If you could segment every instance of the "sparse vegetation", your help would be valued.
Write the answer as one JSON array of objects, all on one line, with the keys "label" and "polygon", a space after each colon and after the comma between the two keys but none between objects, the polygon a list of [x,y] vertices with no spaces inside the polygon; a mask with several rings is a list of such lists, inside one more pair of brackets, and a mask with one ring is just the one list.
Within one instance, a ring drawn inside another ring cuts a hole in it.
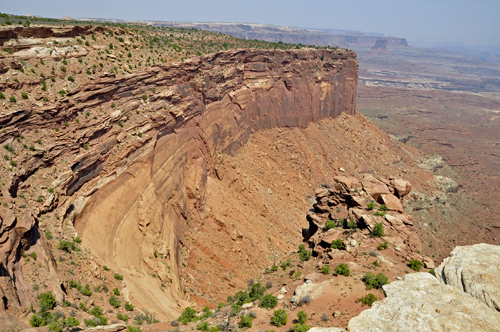
[{"label": "sparse vegetation", "polygon": [[410,260],[407,265],[412,269],[415,271],[420,271],[423,265],[423,263],[419,260],[418,260],[412,259],[414,260]]},{"label": "sparse vegetation", "polygon": [[371,306],[376,300],[377,302],[377,297],[371,293],[370,293],[359,299],[357,300],[359,301],[366,305]]},{"label": "sparse vegetation", "polygon": [[375,225],[373,228],[371,235],[373,237],[381,237],[385,236],[384,227],[383,223],[381,222],[377,223],[375,223]]},{"label": "sparse vegetation", "polygon": [[343,239],[332,240],[331,248],[334,249],[345,250],[346,247],[345,246]]},{"label": "sparse vegetation", "polygon": [[331,270],[329,265],[324,265],[323,267],[322,265],[321,272],[326,275],[329,274],[330,274]]},{"label": "sparse vegetation", "polygon": [[271,319],[274,326],[279,327],[286,325],[287,323],[288,316],[285,310],[283,309],[277,309],[279,310],[275,310],[274,313],[273,317]]},{"label": "sparse vegetation", "polygon": [[346,264],[344,263],[340,263],[335,269],[335,274],[338,275],[349,276],[350,274],[350,270]]},{"label": "sparse vegetation", "polygon": [[306,250],[304,243],[299,246],[299,257],[301,261],[305,261],[309,260],[312,255],[312,251],[310,251]]},{"label": "sparse vegetation", "polygon": [[384,243],[380,243],[377,248],[379,250],[389,249],[388,248],[388,243],[386,242],[382,242]]},{"label": "sparse vegetation", "polygon": [[365,283],[368,290],[375,288],[375,289],[379,289],[384,285],[389,283],[387,276],[384,276],[386,275],[382,273],[378,273],[377,276],[370,272],[368,272],[364,275],[363,280]]}]

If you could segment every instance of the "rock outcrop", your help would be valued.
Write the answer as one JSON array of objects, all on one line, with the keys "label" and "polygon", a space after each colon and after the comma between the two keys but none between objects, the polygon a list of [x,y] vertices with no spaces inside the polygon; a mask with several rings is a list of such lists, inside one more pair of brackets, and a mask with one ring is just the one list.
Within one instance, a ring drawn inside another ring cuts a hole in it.
[{"label": "rock outcrop", "polygon": [[[110,74],[93,80],[50,105],[42,106],[32,103],[22,111],[5,114],[0,117],[2,144],[11,144],[16,151],[23,151],[15,157],[19,166],[10,175],[2,189],[5,204],[24,207],[14,221],[4,222],[10,218],[6,210],[0,211],[2,219],[1,242],[3,281],[0,285],[9,307],[19,305],[26,308],[33,299],[19,291],[25,287],[21,267],[15,268],[22,250],[29,250],[34,242],[30,240],[41,214],[54,213],[63,222],[73,223],[79,236],[99,261],[125,276],[131,300],[158,313],[160,319],[175,317],[179,312],[177,301],[180,297],[179,277],[180,252],[191,211],[202,206],[205,199],[205,186],[208,176],[223,177],[218,166],[217,153],[233,153],[246,142],[252,132],[273,127],[305,127],[311,122],[345,113],[354,114],[358,69],[356,54],[348,51],[302,49],[291,51],[240,50],[223,52],[190,59],[182,63],[154,66],[144,71],[118,78]],[[42,138],[45,145],[35,145],[33,150],[23,150],[14,139],[23,133],[74,124],[79,114],[111,105],[117,109],[110,113],[102,111],[83,125],[77,122],[74,129],[58,131]],[[50,185],[54,193],[44,194],[43,202],[20,200],[20,189],[28,191],[30,176],[41,168],[57,166],[57,174]],[[154,251],[162,252],[166,263],[161,265],[152,262],[151,257]],[[49,287],[62,300],[64,294],[55,277],[55,285]],[[135,123],[128,118],[136,117],[140,108],[141,120]],[[140,278],[137,271],[147,276],[155,275],[160,278]],[[159,291],[161,283],[165,285],[166,292]],[[71,161],[67,166],[62,160]]]},{"label": "rock outcrop", "polygon": [[436,277],[442,282],[457,288],[480,300],[488,306],[500,312],[500,247],[483,243],[469,246],[458,246],[451,252],[450,257],[446,258],[435,270]]},{"label": "rock outcrop", "polygon": [[417,273],[404,276],[402,281],[396,281],[383,286],[386,298],[373,304],[372,308],[364,311],[349,321],[348,328],[349,332],[386,331],[416,331],[425,332],[430,331],[500,331],[500,314],[480,301],[454,287],[440,283],[435,277],[428,273]]}]

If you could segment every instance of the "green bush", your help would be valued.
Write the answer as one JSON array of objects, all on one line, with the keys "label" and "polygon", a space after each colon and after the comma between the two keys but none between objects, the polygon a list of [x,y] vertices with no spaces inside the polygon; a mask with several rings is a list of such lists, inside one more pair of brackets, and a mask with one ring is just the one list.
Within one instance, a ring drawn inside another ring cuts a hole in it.
[{"label": "green bush", "polygon": [[305,261],[309,260],[312,255],[312,251],[307,251],[304,244],[301,244],[299,247],[299,257],[301,261]]},{"label": "green bush", "polygon": [[327,220],[325,223],[324,230],[328,230],[336,227],[336,224],[334,220]]},{"label": "green bush", "polygon": [[385,236],[384,227],[382,222],[378,222],[380,223],[375,223],[375,225],[372,231],[371,236],[374,237],[381,237]]},{"label": "green bush", "polygon": [[267,295],[263,296],[260,302],[260,307],[266,308],[269,309],[275,308],[277,305],[278,301],[276,297],[270,294],[265,294]]},{"label": "green bush", "polygon": [[21,97],[24,99],[28,99],[28,94],[24,92],[22,94],[21,92]]},{"label": "green bush", "polygon": [[345,250],[345,247],[343,239],[332,240],[331,248],[334,249]]},{"label": "green bush", "polygon": [[276,265],[272,265],[272,271],[277,271],[278,270],[278,266]]},{"label": "green bush", "polygon": [[129,318],[128,315],[124,314],[126,315],[119,313],[117,313],[117,319],[119,319],[123,321],[128,322]]},{"label": "green bush", "polygon": [[287,259],[287,260],[281,263],[281,266],[283,270],[286,270],[287,267],[292,265],[291,260],[292,259]]},{"label": "green bush", "polygon": [[114,294],[118,296],[120,296],[120,292],[119,292],[118,288],[114,288],[113,291]]},{"label": "green bush", "polygon": [[121,301],[114,295],[112,295],[110,296],[108,301],[110,305],[111,305],[115,308],[121,307],[120,306]]},{"label": "green bush", "polygon": [[11,96],[10,95],[9,100],[11,103],[15,103],[17,101],[15,97],[16,96]]},{"label": "green bush", "polygon": [[196,311],[193,309],[189,307],[188,306],[177,320],[185,325],[186,325],[190,322],[196,321]]},{"label": "green bush", "polygon": [[88,284],[86,284],[80,291],[82,295],[90,297],[92,295],[92,291],[91,293],[90,288]]},{"label": "green bush", "polygon": [[260,300],[265,293],[266,292],[266,288],[259,283],[255,283],[257,284],[253,284],[249,293],[249,296],[252,302],[256,300]]},{"label": "green bush", "polygon": [[408,264],[407,265],[411,268],[416,271],[420,271],[423,264],[420,260],[410,260]]},{"label": "green bush", "polygon": [[274,315],[271,319],[274,326],[280,327],[283,326],[287,324],[287,319],[288,317],[285,310],[283,309],[279,309],[274,311]]},{"label": "green bush", "polygon": [[381,204],[383,205],[380,205],[379,209],[382,211],[387,211],[388,209],[386,205],[385,204]]},{"label": "green bush", "polygon": [[376,206],[375,202],[371,201],[373,202],[370,202],[367,204],[368,210],[373,210]]},{"label": "green bush", "polygon": [[384,275],[386,274],[380,273],[375,276],[372,272],[368,272],[364,275],[363,280],[366,284],[366,288],[369,290],[374,288],[378,289],[382,287],[384,285],[389,283],[388,280],[387,276]]},{"label": "green bush", "polygon": [[141,332],[141,328],[139,327],[134,327],[129,325],[128,327],[127,325],[127,332]]},{"label": "green bush", "polygon": [[45,293],[41,293],[38,298],[39,298],[40,302],[39,303],[40,310],[41,312],[45,312],[50,310],[54,308],[56,304],[55,299],[51,291],[49,291]]},{"label": "green bush", "polygon": [[251,328],[252,326],[253,318],[249,315],[242,315],[239,324],[238,323],[239,328]]},{"label": "green bush", "polygon": [[342,263],[335,268],[335,273],[336,275],[340,275],[349,276],[350,274],[350,270],[346,264]]},{"label": "green bush", "polygon": [[321,272],[326,275],[330,273],[331,271],[330,266],[328,265],[324,265],[323,267],[322,265]]},{"label": "green bush", "polygon": [[377,248],[379,250],[388,249],[388,243],[386,242],[382,243],[380,243]]},{"label": "green bush", "polygon": [[74,82],[74,77],[73,76],[69,76],[67,77],[68,81],[73,82]]},{"label": "green bush", "polygon": [[297,313],[298,321],[300,324],[304,324],[307,320],[308,319],[307,317],[307,313],[306,315],[305,311],[300,311]]},{"label": "green bush", "polygon": [[61,241],[60,241],[59,245],[59,249],[60,249],[69,253],[72,253],[75,249],[76,251],[76,246],[74,242],[70,242],[65,240]]},{"label": "green bush", "polygon": [[347,228],[353,230],[351,231],[356,231],[356,222],[354,220],[350,220],[347,224]]},{"label": "green bush", "polygon": [[204,331],[209,331],[209,324],[208,322],[204,322],[202,323],[197,325],[196,328],[197,330]]},{"label": "green bush", "polygon": [[130,303],[128,301],[125,305],[125,309],[128,311],[132,311],[134,310],[134,306]]},{"label": "green bush", "polygon": [[358,300],[364,304],[367,305],[372,306],[372,305],[376,300],[377,302],[377,297],[371,293],[370,293],[359,299]]},{"label": "green bush", "polygon": [[90,311],[89,313],[94,316],[97,317],[101,317],[103,314],[103,310],[98,306],[94,306]]},{"label": "green bush", "polygon": [[309,330],[311,328],[307,325],[298,323],[298,324],[293,325],[290,330],[292,332],[305,332]]},{"label": "green bush", "polygon": [[120,273],[115,273],[114,276],[115,279],[119,280],[123,280],[123,275],[119,274]]}]

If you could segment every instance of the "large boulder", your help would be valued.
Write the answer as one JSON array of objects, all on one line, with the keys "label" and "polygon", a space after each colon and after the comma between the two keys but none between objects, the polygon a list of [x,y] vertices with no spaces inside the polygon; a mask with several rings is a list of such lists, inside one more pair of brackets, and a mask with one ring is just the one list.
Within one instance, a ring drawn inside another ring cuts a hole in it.
[{"label": "large boulder", "polygon": [[450,331],[458,332],[465,331],[500,331],[500,314],[480,301],[454,287],[440,283],[435,277],[428,273],[416,273],[403,276],[403,281],[398,281],[382,286],[387,298],[373,304],[372,308],[364,311],[349,321],[348,330],[352,332],[385,331],[411,332]]},{"label": "large boulder", "polygon": [[450,256],[443,261],[435,271],[436,277],[442,282],[455,287],[463,291],[480,300],[490,307],[500,311],[500,246],[490,245],[485,243],[468,246],[458,246],[451,252]]},{"label": "large boulder", "polygon": [[409,181],[408,181],[401,179],[392,179],[391,181],[390,179],[390,184],[394,189],[396,197],[397,195],[400,199],[401,198],[411,192],[412,186]]},{"label": "large boulder", "polygon": [[386,184],[381,181],[377,179],[373,176],[369,174],[366,174],[361,181],[364,191],[366,191],[373,199],[377,200],[380,196],[381,195],[386,194],[390,194],[390,192]]},{"label": "large boulder", "polygon": [[396,211],[400,213],[404,213],[404,208],[399,199],[395,196],[391,194],[383,194],[379,196],[379,201],[386,205],[387,209],[390,211]]}]

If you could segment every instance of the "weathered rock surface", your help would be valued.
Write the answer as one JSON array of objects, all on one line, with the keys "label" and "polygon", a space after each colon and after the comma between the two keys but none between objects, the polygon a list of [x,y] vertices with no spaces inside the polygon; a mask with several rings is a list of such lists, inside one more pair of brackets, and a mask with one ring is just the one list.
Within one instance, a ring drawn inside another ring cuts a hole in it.
[{"label": "weathered rock surface", "polygon": [[450,257],[446,258],[435,270],[436,277],[442,282],[455,287],[463,291],[480,300],[487,305],[495,310],[500,311],[500,246],[490,245],[485,243],[468,246],[458,246],[451,252]]},{"label": "weathered rock surface", "polygon": [[454,287],[440,283],[435,277],[428,273],[416,273],[403,276],[403,281],[396,281],[382,287],[387,297],[381,301],[375,302],[371,309],[366,310],[349,321],[348,328],[349,332],[388,331],[406,331],[410,332],[443,331],[500,331],[500,314],[480,301]]},{"label": "weathered rock surface", "polygon": [[[98,77],[47,106],[34,104],[22,111],[1,115],[0,122],[4,129],[0,135],[3,144],[11,142],[22,133],[37,129],[52,128],[66,121],[72,122],[85,110],[114,103],[120,112],[103,113],[86,124],[78,124],[79,130],[58,131],[56,140],[18,157],[19,169],[10,174],[3,189],[4,201],[15,202],[20,186],[41,167],[49,167],[91,143],[73,162],[62,169],[54,183],[55,194],[33,209],[25,208],[26,214],[15,217],[1,214],[0,236],[5,240],[0,245],[2,267],[7,271],[0,286],[2,294],[16,305],[28,308],[33,299],[22,291],[30,286],[20,277],[22,268],[14,268],[19,261],[21,249],[28,250],[34,243],[28,240],[39,215],[58,209],[63,221],[74,222],[74,228],[95,257],[115,271],[124,274],[131,301],[158,313],[159,319],[174,318],[181,311],[176,301],[181,298],[179,275],[179,249],[184,240],[184,232],[188,229],[189,211],[204,205],[207,176],[223,177],[217,156],[221,152],[232,154],[248,141],[251,132],[278,127],[307,127],[309,123],[344,113],[354,114],[358,72],[356,53],[344,51],[302,49],[291,51],[236,50],[201,56],[179,63],[157,65],[131,75],[116,77],[112,75]],[[166,272],[148,260],[158,243],[163,243],[170,250],[165,257],[170,269]],[[169,290],[162,293],[158,281],[140,279],[137,274],[128,272],[136,269],[159,276]],[[49,287],[61,301],[64,295],[58,282],[54,263]],[[128,118],[138,107],[147,108],[141,123],[128,124]],[[46,252],[47,262],[53,262],[50,249],[39,240],[41,251]],[[130,142],[121,152],[114,153],[113,148],[123,141]],[[43,31],[33,32],[21,30],[28,37],[45,36]],[[83,31],[68,31],[60,34],[79,34]],[[147,102],[142,98],[147,93]]]}]

